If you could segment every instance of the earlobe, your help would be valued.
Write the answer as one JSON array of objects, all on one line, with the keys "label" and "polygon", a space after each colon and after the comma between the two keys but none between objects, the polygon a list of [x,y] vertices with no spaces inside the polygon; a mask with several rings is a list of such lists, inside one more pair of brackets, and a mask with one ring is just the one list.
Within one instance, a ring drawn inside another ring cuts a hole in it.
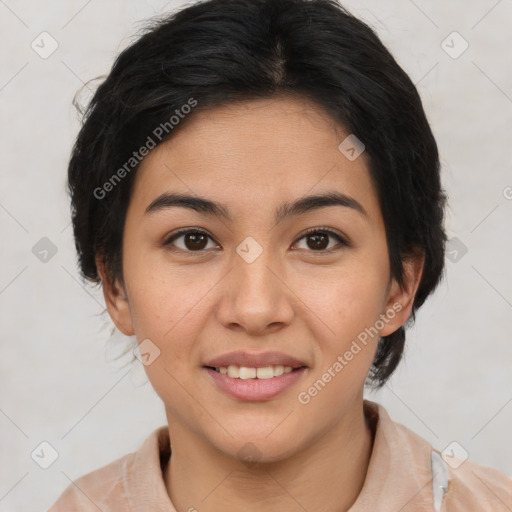
[{"label": "earlobe", "polygon": [[391,334],[401,327],[407,320],[411,313],[416,293],[423,273],[424,259],[424,255],[415,255],[408,258],[403,261],[403,282],[401,285],[393,278],[389,291],[387,302],[384,314],[388,320],[380,335],[385,336]]},{"label": "earlobe", "polygon": [[118,329],[125,335],[130,336],[134,334],[130,308],[125,288],[118,282],[112,283],[107,274],[104,261],[99,256],[96,260],[97,271],[101,279],[103,292],[107,309],[112,320]]}]

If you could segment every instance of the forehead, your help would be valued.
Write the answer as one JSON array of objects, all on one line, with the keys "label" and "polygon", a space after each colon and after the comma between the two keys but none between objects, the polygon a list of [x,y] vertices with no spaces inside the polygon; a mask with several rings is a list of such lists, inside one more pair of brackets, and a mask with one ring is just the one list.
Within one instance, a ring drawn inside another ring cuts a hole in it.
[{"label": "forehead", "polygon": [[161,193],[172,191],[206,196],[233,207],[235,214],[243,215],[245,210],[261,209],[265,203],[280,204],[284,200],[329,190],[336,190],[356,198],[370,214],[377,214],[376,196],[370,177],[365,153],[351,161],[339,150],[339,145],[349,134],[320,107],[304,99],[292,97],[234,103],[197,112],[167,141],[154,148],[144,159],[138,169],[132,200],[137,208],[144,209]]},{"label": "forehead", "polygon": [[293,97],[275,98],[232,103],[193,113],[190,118],[185,120],[186,126],[180,130],[166,143],[160,149],[179,150],[181,159],[203,160],[209,157],[219,162],[233,163],[243,170],[244,155],[241,151],[261,152],[260,160],[263,164],[272,154],[272,161],[281,163],[295,152],[300,152],[302,157],[308,155],[314,159],[318,158],[317,146],[319,141],[323,140],[323,145],[330,144],[342,136],[340,127],[318,106],[306,100]]}]

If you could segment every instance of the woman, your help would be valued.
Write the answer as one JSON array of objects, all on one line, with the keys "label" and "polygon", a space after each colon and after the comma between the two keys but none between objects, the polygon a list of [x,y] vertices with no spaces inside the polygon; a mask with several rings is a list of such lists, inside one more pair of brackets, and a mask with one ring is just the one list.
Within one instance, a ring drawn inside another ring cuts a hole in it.
[{"label": "woman", "polygon": [[409,429],[392,421],[383,407],[362,397],[365,384],[382,387],[400,363],[405,341],[405,327],[442,278],[446,235],[443,228],[445,195],[441,187],[437,147],[415,87],[371,29],[330,0],[211,0],[190,6],[157,23],[121,54],[91,101],[68,167],[76,245],[83,276],[102,285],[109,314],[119,331],[136,337],[148,378],[165,405],[168,424],[152,433],[139,450],[73,482],[50,510],[269,511],[411,511],[506,510],[512,508],[512,483],[504,473],[441,453]]}]

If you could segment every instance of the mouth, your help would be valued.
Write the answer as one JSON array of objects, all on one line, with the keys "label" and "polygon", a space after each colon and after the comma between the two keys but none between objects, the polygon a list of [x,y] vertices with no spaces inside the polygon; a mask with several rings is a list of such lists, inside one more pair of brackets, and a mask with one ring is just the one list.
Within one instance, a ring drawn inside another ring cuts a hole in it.
[{"label": "mouth", "polygon": [[224,354],[204,362],[202,368],[210,378],[216,389],[238,399],[251,401],[260,400],[267,400],[275,397],[298,382],[309,369],[305,362],[283,352],[277,351],[256,352],[248,350],[239,350]]}]

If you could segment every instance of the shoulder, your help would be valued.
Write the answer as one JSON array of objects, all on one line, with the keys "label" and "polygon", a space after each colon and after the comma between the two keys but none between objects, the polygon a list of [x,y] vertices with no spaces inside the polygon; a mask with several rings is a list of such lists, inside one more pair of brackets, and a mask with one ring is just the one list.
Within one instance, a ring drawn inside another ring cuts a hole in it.
[{"label": "shoulder", "polygon": [[443,511],[454,512],[471,510],[477,504],[481,510],[506,511],[512,510],[512,479],[504,473],[496,469],[477,464],[468,460],[463,461],[459,459],[449,468],[450,478],[443,504]]},{"label": "shoulder", "polygon": [[47,512],[67,512],[71,511],[90,512],[101,510],[105,512],[112,510],[120,510],[119,506],[124,505],[123,510],[128,510],[126,503],[123,474],[126,474],[126,467],[133,461],[134,453],[130,453],[100,468],[85,475],[70,483],[53,506]]},{"label": "shoulder", "polygon": [[[512,512],[512,478],[499,470],[481,465],[467,459],[458,458],[445,450],[444,454],[432,447],[429,442],[407,427],[392,420],[382,405],[365,401],[366,416],[374,423],[378,423],[378,433],[379,449],[387,460],[385,464],[377,459],[377,464],[390,470],[402,480],[401,487],[405,486],[407,482],[414,482],[414,488],[420,488],[425,501],[434,510],[445,512],[466,512],[470,510],[491,510],[495,512]],[[395,484],[390,484],[392,493],[396,492]]]},{"label": "shoulder", "polygon": [[167,427],[160,427],[152,432],[145,440],[138,450],[128,454],[114,461],[71,482],[48,512],[67,512],[71,511],[90,512],[110,512],[122,510],[132,510],[134,505],[149,509],[154,504],[158,504],[161,510],[170,510],[168,498],[162,477],[162,465],[170,455],[170,448],[168,431]]},{"label": "shoulder", "polygon": [[446,450],[442,453],[433,447],[424,439],[400,424],[399,428],[412,446],[428,446],[430,453],[430,468],[432,479],[432,485],[433,499],[438,491],[442,503],[441,512],[466,512],[473,509],[477,504],[480,510],[492,510],[493,512],[512,511],[512,479],[504,473],[496,469],[478,464],[470,460],[455,457]]}]

